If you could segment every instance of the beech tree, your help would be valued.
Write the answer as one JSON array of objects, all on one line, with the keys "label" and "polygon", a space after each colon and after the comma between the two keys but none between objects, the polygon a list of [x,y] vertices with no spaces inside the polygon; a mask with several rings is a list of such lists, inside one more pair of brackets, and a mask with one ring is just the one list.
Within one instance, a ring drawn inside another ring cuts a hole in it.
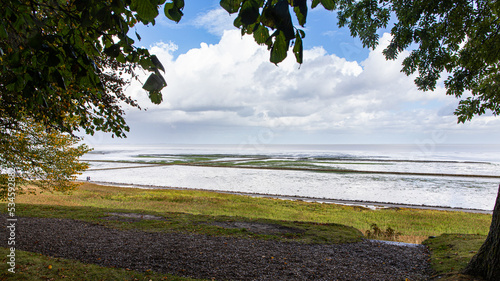
[{"label": "beech tree", "polygon": [[[337,11],[339,27],[348,26],[352,36],[359,37],[364,46],[372,48],[377,46],[379,37],[377,32],[382,28],[387,28],[391,19],[395,22],[391,29],[392,39],[384,54],[389,61],[395,59],[402,51],[410,49],[410,55],[403,60],[402,71],[408,75],[418,73],[415,83],[421,91],[433,91],[442,75],[448,75],[444,83],[448,94],[460,99],[459,105],[455,112],[459,122],[466,122],[476,116],[490,112],[494,115],[500,114],[500,1],[490,0],[312,0],[311,9],[321,4],[326,10]],[[242,33],[253,34],[256,43],[268,45],[271,55],[271,62],[278,63],[284,59],[288,50],[292,45],[298,63],[302,63],[302,41],[305,33],[292,25],[290,11],[293,7],[299,25],[304,26],[308,8],[306,0],[221,0],[221,6],[230,13],[239,13],[233,24],[241,29]],[[488,280],[498,280],[500,273],[500,187],[496,202],[489,234],[484,244],[465,269],[465,273],[486,278]],[[270,36],[267,29],[274,31]]]},{"label": "beech tree", "polygon": [[[76,143],[80,140],[73,134],[82,127],[89,135],[99,130],[121,137],[129,130],[123,118],[124,112],[120,103],[125,103],[134,107],[140,106],[123,92],[130,79],[138,78],[134,71],[139,67],[153,72],[143,85],[154,104],[161,102],[160,90],[167,84],[159,71],[164,69],[160,62],[145,49],[135,48],[133,39],[128,36],[129,29],[139,22],[146,24],[153,22],[158,13],[157,7],[141,1],[115,1],[17,0],[2,0],[0,12],[0,149],[0,200],[8,194],[9,177],[5,171],[14,170],[15,186],[22,187],[29,183],[45,190],[67,191],[76,187],[74,175],[86,169],[87,165],[78,161],[79,157],[88,151],[88,147]],[[125,80],[124,74],[132,78]]]},{"label": "beech tree", "polygon": [[[129,29],[139,22],[145,24],[153,23],[158,13],[158,6],[166,1],[116,0],[110,1],[90,0],[1,0],[0,16],[0,101],[1,125],[12,125],[25,118],[31,118],[42,124],[62,132],[72,133],[82,127],[88,135],[98,131],[109,132],[121,138],[129,130],[123,118],[124,112],[119,103],[123,102],[132,106],[139,107],[136,102],[124,94],[123,87],[129,81],[123,79],[121,74],[129,74],[133,79],[138,77],[134,71],[138,66],[151,72],[150,77],[144,83],[144,87],[152,102],[159,104],[162,100],[160,91],[167,84],[159,71],[164,69],[156,57],[149,54],[148,50],[134,47],[134,40],[129,37]],[[78,119],[77,123],[67,122],[68,117]]]},{"label": "beech tree", "polygon": [[[124,112],[118,102],[122,101],[135,107],[140,106],[124,93],[121,86],[111,87],[103,82],[106,76],[126,72],[134,79],[137,66],[152,72],[143,85],[152,102],[159,104],[162,100],[161,90],[167,85],[160,71],[165,71],[159,60],[146,49],[135,47],[130,30],[137,24],[154,24],[161,10],[171,20],[179,22],[183,16],[184,0],[47,0],[3,0],[0,12],[0,97],[2,113],[11,123],[25,115],[61,131],[72,132],[82,127],[89,135],[98,130],[108,132],[119,137],[124,136],[129,129],[123,118]],[[378,42],[378,29],[387,27],[391,18],[395,23],[391,30],[393,37],[385,52],[387,59],[394,59],[405,49],[412,48],[411,53],[404,61],[402,71],[408,74],[418,73],[415,83],[422,91],[433,90],[442,74],[449,75],[445,82],[447,93],[461,99],[456,114],[460,123],[489,111],[496,115],[500,114],[500,100],[497,87],[500,78],[498,69],[499,23],[498,16],[500,3],[492,0],[418,0],[414,1],[396,0],[313,0],[310,8],[321,6],[328,10],[337,11],[340,27],[347,26],[353,36],[359,37],[364,46],[374,48]],[[242,34],[252,35],[258,44],[266,45],[270,52],[270,61],[277,64],[286,58],[290,49],[299,64],[303,62],[303,43],[305,32],[299,27],[305,26],[309,7],[307,0],[221,0],[220,4],[227,12],[238,14],[233,24],[241,29]],[[78,124],[64,123],[65,115],[78,116]],[[294,14],[299,28],[293,25],[292,14]],[[140,40],[140,35],[135,33],[135,38]]]},{"label": "beech tree", "polygon": [[[0,199],[15,198],[15,194],[20,194],[26,191],[24,187],[29,184],[42,190],[53,191],[70,191],[78,186],[75,175],[86,169],[88,164],[79,161],[79,157],[91,150],[84,144],[78,145],[79,138],[66,133],[61,133],[56,130],[48,131],[46,127],[32,120],[23,120],[17,123],[17,126],[10,128],[0,127],[0,167],[3,173],[0,174]],[[13,175],[14,183],[9,191],[9,174]]]},{"label": "beech tree", "polygon": [[[134,41],[129,35],[130,29],[139,23],[153,25],[162,8],[167,18],[178,23],[183,17],[184,0],[3,0],[0,12],[0,125],[15,125],[25,118],[30,118],[46,126],[64,132],[72,132],[81,127],[91,134],[98,129],[122,137],[128,129],[122,116],[124,112],[119,105],[119,100],[138,107],[134,101],[125,95],[121,86],[125,81],[112,73],[127,71],[135,79],[134,70],[137,66],[152,72],[143,86],[153,103],[162,102],[161,90],[167,85],[159,70],[165,71],[157,58],[146,50],[134,47]],[[308,10],[321,7],[337,13],[339,27],[349,27],[352,36],[359,37],[365,47],[374,48],[378,43],[380,29],[391,27],[392,40],[384,52],[387,59],[394,59],[406,49],[411,53],[403,60],[402,71],[408,75],[418,73],[415,83],[423,92],[435,90],[438,80],[444,75],[447,94],[461,99],[455,113],[459,122],[466,122],[476,116],[488,113],[500,115],[499,67],[500,49],[500,2],[494,0],[311,0],[221,0],[220,4],[228,13],[237,14],[234,24],[244,34],[252,35],[257,43],[267,46],[270,52],[270,62],[277,64],[284,60],[291,50],[298,63],[303,63],[303,43],[305,32],[300,28],[306,26]],[[484,245],[467,268],[467,272],[493,280],[500,273],[500,219],[500,203],[497,199],[490,234]],[[68,117],[77,117],[78,123],[66,123]],[[113,77],[111,84],[104,83],[106,77]],[[294,26],[293,14],[299,27]]]}]

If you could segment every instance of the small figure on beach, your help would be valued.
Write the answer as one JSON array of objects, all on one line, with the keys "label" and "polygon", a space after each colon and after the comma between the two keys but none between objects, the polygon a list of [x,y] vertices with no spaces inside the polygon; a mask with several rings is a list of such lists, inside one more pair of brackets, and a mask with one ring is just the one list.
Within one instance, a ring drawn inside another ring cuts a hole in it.
[{"label": "small figure on beach", "polygon": [[86,178],[87,182],[90,182],[90,176],[87,176]]}]

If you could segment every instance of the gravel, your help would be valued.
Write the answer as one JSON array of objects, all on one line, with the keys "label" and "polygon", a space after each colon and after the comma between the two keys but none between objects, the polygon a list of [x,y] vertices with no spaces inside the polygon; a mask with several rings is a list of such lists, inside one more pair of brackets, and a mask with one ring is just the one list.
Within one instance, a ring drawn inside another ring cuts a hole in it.
[{"label": "gravel", "polygon": [[[17,222],[16,249],[44,254],[50,256],[79,260],[83,262],[142,271],[150,270],[187,277],[222,280],[389,280],[426,280],[430,275],[429,254],[425,246],[413,247],[383,243],[367,240],[357,243],[333,245],[311,244],[257,240],[174,233],[154,233],[138,231],[127,231],[108,228],[101,225],[68,219],[38,218],[20,217]],[[4,226],[0,232],[3,246],[6,247],[7,230]],[[1,215],[2,220],[6,221],[7,216]]]}]

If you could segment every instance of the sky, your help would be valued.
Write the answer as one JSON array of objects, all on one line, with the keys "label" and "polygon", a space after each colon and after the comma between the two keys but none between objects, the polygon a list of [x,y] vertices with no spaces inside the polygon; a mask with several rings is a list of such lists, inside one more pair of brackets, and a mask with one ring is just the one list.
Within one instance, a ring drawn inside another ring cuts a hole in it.
[{"label": "sky", "polygon": [[[347,28],[337,28],[336,13],[327,11],[320,6],[309,11],[305,29],[303,65],[296,63],[293,54],[289,53],[288,58],[277,66],[269,62],[269,50],[253,41],[252,36],[243,36],[232,24],[235,17],[220,8],[218,0],[188,0],[186,4],[182,20],[177,24],[169,20],[160,13],[155,25],[135,27],[130,34],[134,39],[136,31],[141,38],[135,45],[147,48],[160,59],[166,70],[164,76],[168,85],[162,92],[164,101],[159,105],[152,104],[138,81],[127,87],[126,93],[138,101],[143,111],[124,105],[126,121],[131,130],[125,139],[111,138],[110,134],[97,133],[93,136],[85,136],[85,142],[93,146],[104,144],[371,144],[417,144],[422,143],[445,144],[498,144],[500,139],[500,118],[487,113],[465,124],[457,124],[457,118],[453,113],[458,104],[458,99],[446,95],[443,85],[445,75],[434,92],[421,92],[414,85],[414,76],[409,77],[400,72],[402,60],[410,53],[405,51],[394,61],[386,61],[381,52],[391,39],[390,29],[380,31],[380,45],[374,50],[364,48],[358,39],[352,38]],[[144,83],[148,73],[140,71]]]}]

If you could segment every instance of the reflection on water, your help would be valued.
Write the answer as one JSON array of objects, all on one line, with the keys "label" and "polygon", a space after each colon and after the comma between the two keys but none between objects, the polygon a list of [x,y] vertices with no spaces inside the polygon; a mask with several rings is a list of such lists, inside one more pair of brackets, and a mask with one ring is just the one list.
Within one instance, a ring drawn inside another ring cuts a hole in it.
[{"label": "reflection on water", "polygon": [[[494,203],[500,178],[443,176],[364,173],[331,173],[310,171],[209,167],[184,166],[174,165],[138,168],[127,168],[139,164],[132,164],[101,162],[91,162],[92,169],[101,169],[123,167],[127,169],[97,170],[88,171],[79,177],[83,180],[88,176],[94,181],[173,187],[180,187],[212,190],[311,197],[318,198],[356,200],[481,209],[492,210]],[[155,161],[169,159],[173,161],[226,161],[231,164],[244,160],[250,162],[245,156],[256,158],[269,157],[260,161],[251,160],[253,166],[271,165],[289,167],[321,168],[387,172],[500,176],[500,167],[497,158],[500,154],[495,146],[483,148],[469,147],[444,146],[432,153],[418,153],[409,146],[392,148],[387,146],[313,146],[273,147],[269,146],[250,155],[249,149],[240,150],[235,146],[171,146],[167,147],[132,147],[115,149],[105,148],[84,156],[88,160],[100,160]],[[212,157],[201,157],[209,153]]]}]

